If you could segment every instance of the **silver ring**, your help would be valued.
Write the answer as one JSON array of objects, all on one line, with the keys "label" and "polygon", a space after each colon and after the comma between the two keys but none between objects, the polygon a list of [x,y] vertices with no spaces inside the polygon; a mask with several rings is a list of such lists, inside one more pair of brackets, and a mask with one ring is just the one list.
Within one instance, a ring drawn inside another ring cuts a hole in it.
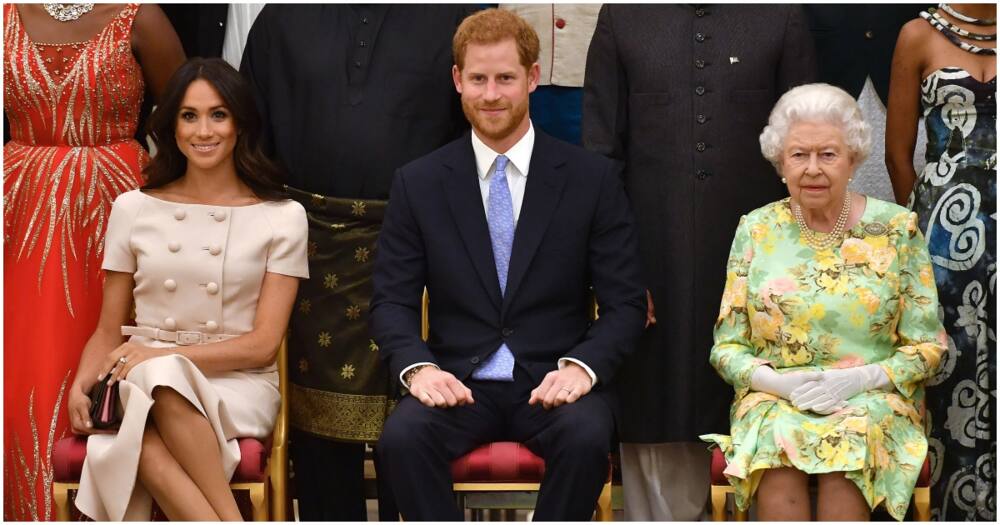
[{"label": "silver ring", "polygon": [[123,365],[127,363],[127,359],[125,356],[121,356],[118,360],[119,363]]}]

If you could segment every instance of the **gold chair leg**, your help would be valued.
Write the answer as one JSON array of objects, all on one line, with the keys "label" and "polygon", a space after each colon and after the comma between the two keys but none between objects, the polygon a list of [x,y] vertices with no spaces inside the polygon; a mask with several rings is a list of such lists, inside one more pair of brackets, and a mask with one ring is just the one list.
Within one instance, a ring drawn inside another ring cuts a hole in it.
[{"label": "gold chair leg", "polygon": [[287,471],[288,465],[287,452],[287,448],[282,447],[278,454],[272,453],[271,462],[271,472],[268,480],[272,491],[270,495],[272,500],[270,504],[272,511],[271,520],[276,521],[288,521],[287,502]]},{"label": "gold chair leg", "polygon": [[595,518],[596,521],[613,521],[613,517],[611,499],[611,493],[612,485],[610,479],[603,487],[598,499]]},{"label": "gold chair leg", "polygon": [[265,481],[262,485],[263,485],[262,489],[264,500],[262,507],[263,507],[265,515],[265,521],[275,521],[273,514],[271,514],[272,502],[272,494],[271,494],[269,481]]},{"label": "gold chair leg", "polygon": [[726,516],[727,513],[726,504],[727,487],[715,485],[711,485],[711,505],[712,521],[727,521]]},{"label": "gold chair leg", "polygon": [[930,491],[929,487],[918,487],[914,489],[913,499],[914,497],[914,521],[931,521],[930,504]]},{"label": "gold chair leg", "polygon": [[57,483],[53,483],[53,497],[56,513],[56,521],[70,521],[70,513],[68,496],[69,486],[66,484],[55,482]]},{"label": "gold chair leg", "polygon": [[734,521],[741,522],[748,521],[748,511],[739,509],[734,500]]},{"label": "gold chair leg", "polygon": [[255,521],[268,521],[266,499],[266,485],[263,483],[255,483],[249,488],[252,509],[253,519]]}]

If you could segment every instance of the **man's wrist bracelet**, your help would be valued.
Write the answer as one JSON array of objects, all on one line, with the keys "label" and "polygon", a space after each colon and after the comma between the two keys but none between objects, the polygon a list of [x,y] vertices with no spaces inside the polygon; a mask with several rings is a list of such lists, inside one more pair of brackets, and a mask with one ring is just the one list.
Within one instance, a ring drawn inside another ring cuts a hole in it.
[{"label": "man's wrist bracelet", "polygon": [[429,366],[425,364],[425,365],[416,366],[407,371],[403,376],[403,381],[407,388],[409,388],[411,384],[412,379],[420,370]]}]

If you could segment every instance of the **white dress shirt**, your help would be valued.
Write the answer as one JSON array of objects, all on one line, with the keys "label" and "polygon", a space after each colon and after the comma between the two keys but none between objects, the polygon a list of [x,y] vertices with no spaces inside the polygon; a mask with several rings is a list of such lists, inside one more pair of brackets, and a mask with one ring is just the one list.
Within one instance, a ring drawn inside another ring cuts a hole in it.
[{"label": "white dress shirt", "polygon": [[[523,201],[530,162],[533,150],[535,134],[533,127],[529,120],[529,129],[521,139],[504,154],[509,159],[505,171],[512,200],[515,231]],[[481,140],[473,129],[471,138],[483,204],[484,216],[488,211],[490,184],[494,175],[496,158],[502,153],[495,152]],[[583,368],[591,378],[592,386],[597,383],[597,377],[591,368],[578,359],[565,357],[558,360],[558,365],[561,370],[566,365],[568,361],[577,364]],[[432,363],[426,362],[421,362],[408,366],[400,372],[400,380],[406,388],[403,378],[410,369],[419,366],[426,365],[437,366]]]}]

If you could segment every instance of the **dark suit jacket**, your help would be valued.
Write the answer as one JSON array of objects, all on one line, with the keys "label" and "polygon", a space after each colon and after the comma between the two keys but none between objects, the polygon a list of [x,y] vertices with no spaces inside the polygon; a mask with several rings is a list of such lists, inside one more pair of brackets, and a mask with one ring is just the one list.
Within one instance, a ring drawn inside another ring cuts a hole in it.
[{"label": "dark suit jacket", "polygon": [[[432,362],[463,380],[505,341],[519,363],[537,383],[564,357],[580,359],[597,374],[601,387],[610,383],[622,358],[632,350],[646,318],[644,288],[640,282],[636,235],[631,214],[615,162],[545,135],[537,130],[511,257],[506,294],[501,297],[469,134],[399,169],[393,181],[385,221],[377,246],[370,320],[373,335],[395,378],[405,367],[418,362]],[[426,344],[420,337],[421,294],[426,284],[430,299],[430,335]],[[588,312],[591,284],[600,306],[600,319],[591,323]]]},{"label": "dark suit jacket", "polygon": [[847,91],[856,98],[860,96],[867,78],[871,77],[874,87],[883,103],[887,103],[888,98],[891,63],[897,38],[901,27],[907,22],[919,16],[919,12],[930,6],[919,4],[817,4],[803,6],[815,43],[819,69],[819,81],[833,84]]},{"label": "dark suit jacket", "polygon": [[182,44],[187,57],[221,57],[225,35],[225,26],[228,16],[229,4],[173,4],[165,3],[159,5],[172,24]]}]

